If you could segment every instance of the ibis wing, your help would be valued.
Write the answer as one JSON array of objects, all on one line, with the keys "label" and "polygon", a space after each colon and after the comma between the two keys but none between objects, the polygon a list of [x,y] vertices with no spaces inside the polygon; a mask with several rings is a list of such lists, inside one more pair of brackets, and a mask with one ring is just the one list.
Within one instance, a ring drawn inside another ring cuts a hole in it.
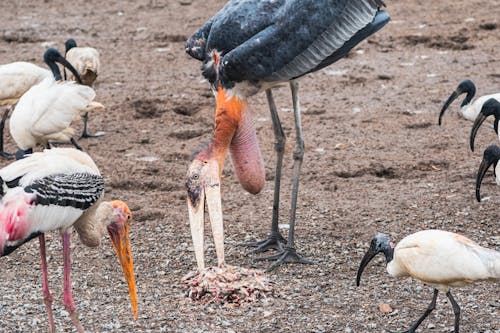
[{"label": "ibis wing", "polygon": [[[235,19],[225,17],[213,22],[207,48],[222,51],[224,55],[221,63],[220,74],[222,82],[239,82],[245,80],[284,81],[299,77],[325,65],[324,61],[350,41],[349,47],[341,52],[341,56],[336,59],[330,60],[328,64],[343,56],[359,42],[378,29],[371,29],[369,33],[356,35],[375,20],[379,7],[382,3],[378,1],[356,0],[327,0],[321,1],[311,0],[301,1],[273,1],[280,5],[273,8],[272,14],[264,13],[265,19],[249,11],[247,16],[237,15]],[[388,22],[387,16],[380,27]],[[250,36],[248,31],[254,32],[258,30]]]},{"label": "ibis wing", "polygon": [[104,180],[102,176],[94,174],[81,172],[83,173],[57,174],[53,174],[37,180],[24,188],[24,192],[36,194],[35,200],[38,205],[55,205],[65,207],[71,207],[83,210],[87,209],[92,205],[103,195],[104,189]]}]

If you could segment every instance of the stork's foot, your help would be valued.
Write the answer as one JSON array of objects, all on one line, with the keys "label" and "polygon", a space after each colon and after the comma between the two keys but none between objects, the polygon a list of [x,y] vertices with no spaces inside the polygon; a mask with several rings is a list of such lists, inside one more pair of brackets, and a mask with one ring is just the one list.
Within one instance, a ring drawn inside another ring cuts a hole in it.
[{"label": "stork's foot", "polygon": [[271,232],[267,239],[260,241],[244,243],[239,244],[239,246],[251,247],[255,247],[255,249],[248,251],[246,255],[259,253],[266,252],[271,249],[277,250],[278,251],[283,252],[283,248],[282,244],[286,244],[287,240],[278,232]]},{"label": "stork's foot", "polygon": [[80,138],[89,138],[100,137],[105,135],[105,132],[101,131],[96,132],[92,134],[85,130],[81,135]]},{"label": "stork's foot", "polygon": [[85,333],[85,331],[82,325],[79,320],[77,312],[73,310],[74,311],[70,311],[69,315],[78,333]]},{"label": "stork's foot", "polygon": [[258,258],[254,259],[257,261],[265,261],[263,260],[269,261],[276,260],[276,262],[267,269],[266,272],[270,272],[279,266],[284,263],[291,263],[312,264],[316,264],[310,260],[303,257],[297,253],[295,248],[289,247],[285,247],[280,253],[271,256]]},{"label": "stork's foot", "polygon": [[14,154],[9,153],[4,151],[0,151],[0,157],[8,160],[14,159]]}]

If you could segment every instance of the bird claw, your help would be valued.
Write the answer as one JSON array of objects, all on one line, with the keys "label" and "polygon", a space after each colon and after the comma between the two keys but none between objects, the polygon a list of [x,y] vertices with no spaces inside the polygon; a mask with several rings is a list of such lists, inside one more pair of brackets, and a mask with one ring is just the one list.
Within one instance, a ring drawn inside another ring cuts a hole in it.
[{"label": "bird claw", "polygon": [[261,241],[242,243],[238,246],[252,247],[256,248],[245,253],[245,255],[254,254],[265,252],[271,249],[277,250],[278,251],[283,252],[283,248],[282,243],[286,244],[287,241],[279,232],[275,233],[272,232],[267,239]]},{"label": "bird claw", "polygon": [[3,151],[0,152],[0,157],[1,157],[8,160],[14,159],[14,154],[13,154]]},{"label": "bird claw", "polygon": [[285,247],[281,252],[275,255],[264,257],[256,258],[255,261],[269,261],[276,260],[276,262],[267,269],[266,272],[269,272],[273,270],[284,263],[294,263],[309,264],[311,265],[316,263],[312,261],[303,257],[297,253],[295,248]]},{"label": "bird claw", "polygon": [[92,134],[87,132],[88,131],[84,131],[81,135],[80,138],[89,138],[100,137],[105,135],[105,132],[101,131],[96,132]]}]

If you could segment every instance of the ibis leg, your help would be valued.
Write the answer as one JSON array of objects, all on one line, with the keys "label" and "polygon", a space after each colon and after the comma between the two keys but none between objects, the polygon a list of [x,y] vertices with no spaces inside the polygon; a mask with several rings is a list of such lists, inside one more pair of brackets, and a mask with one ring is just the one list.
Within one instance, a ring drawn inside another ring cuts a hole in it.
[{"label": "ibis leg", "polygon": [[455,333],[459,333],[460,313],[460,308],[458,304],[453,297],[450,291],[449,290],[446,294],[452,305],[455,317],[454,332]]},{"label": "ibis leg", "polygon": [[44,300],[48,317],[49,327],[49,333],[55,333],[55,326],[53,317],[52,304],[53,299],[49,289],[48,278],[48,273],[46,256],[45,237],[43,233],[39,237],[40,251],[41,257],[42,277],[42,281]]},{"label": "ibis leg", "polygon": [[10,107],[4,111],[4,112],[2,117],[0,121],[0,157],[2,157],[6,159],[12,159],[14,156],[11,154],[4,151],[4,129],[6,120],[10,111]]},{"label": "ibis leg", "polygon": [[77,149],[81,151],[83,151],[83,148],[78,144],[74,138],[71,138],[70,141],[74,146]]},{"label": "ibis leg", "polygon": [[255,247],[255,249],[247,253],[261,253],[273,249],[283,251],[282,243],[286,243],[286,239],[281,235],[278,228],[279,224],[279,212],[280,190],[282,166],[286,138],[282,127],[274,100],[271,89],[267,89],[266,94],[271,114],[275,140],[274,147],[277,157],[277,161],[275,173],[275,180],[274,193],[272,222],[270,234],[269,234],[267,239],[260,241],[240,244],[243,246]]},{"label": "ibis leg", "polygon": [[291,81],[290,84],[292,95],[295,121],[296,143],[293,157],[294,161],[293,174],[293,182],[290,217],[290,226],[288,240],[285,248],[278,254],[270,257],[258,258],[258,260],[277,260],[267,271],[271,271],[285,262],[309,264],[313,264],[312,261],[304,258],[296,252],[294,241],[294,233],[296,218],[296,212],[298,193],[300,172],[304,153],[304,146],[301,122],[301,113],[298,92],[299,85],[297,81]]},{"label": "ibis leg", "polygon": [[88,130],[88,124],[87,126],[88,120],[88,112],[86,112],[83,116],[83,130],[81,136],[81,138],[88,138],[95,137],[99,137],[104,135],[104,132],[97,132],[93,134],[89,133]]},{"label": "ibis leg", "polygon": [[79,320],[76,311],[76,307],[73,299],[72,292],[70,274],[70,267],[71,263],[70,252],[70,245],[71,235],[70,231],[66,231],[62,234],[63,252],[63,260],[64,264],[63,273],[63,303],[66,309],[69,313],[71,319],[76,328],[78,333],[84,333],[84,329]]},{"label": "ibis leg", "polygon": [[434,289],[434,292],[432,300],[428,307],[424,313],[408,330],[404,331],[398,331],[393,333],[415,333],[417,328],[418,328],[423,321],[435,308],[437,298],[439,291],[436,289]]}]

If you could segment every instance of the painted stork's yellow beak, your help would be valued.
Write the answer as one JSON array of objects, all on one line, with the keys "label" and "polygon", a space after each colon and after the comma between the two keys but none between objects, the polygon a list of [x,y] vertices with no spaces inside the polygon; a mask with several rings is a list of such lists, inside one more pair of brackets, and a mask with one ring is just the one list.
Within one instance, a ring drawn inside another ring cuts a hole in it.
[{"label": "painted stork's yellow beak", "polygon": [[120,201],[112,201],[111,203],[114,209],[120,212],[118,221],[108,226],[108,231],[119,261],[122,267],[128,286],[134,319],[137,319],[138,313],[138,309],[137,290],[136,286],[130,240],[129,234],[130,224],[132,220],[132,215],[130,210],[124,202]]}]

